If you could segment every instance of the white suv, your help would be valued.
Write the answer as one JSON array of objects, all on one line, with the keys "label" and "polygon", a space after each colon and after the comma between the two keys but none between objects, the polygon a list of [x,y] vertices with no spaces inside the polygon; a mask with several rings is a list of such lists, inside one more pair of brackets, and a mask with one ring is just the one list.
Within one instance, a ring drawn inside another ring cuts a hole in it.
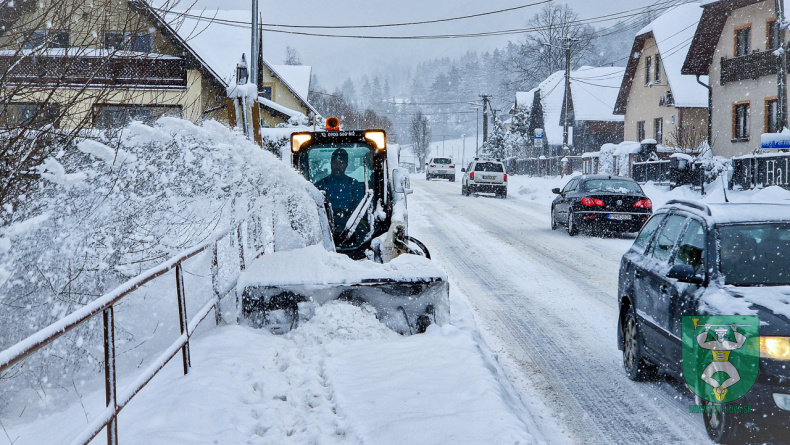
[{"label": "white suv", "polygon": [[500,198],[507,198],[507,176],[504,165],[500,160],[480,160],[476,158],[466,169],[462,169],[463,174],[462,183],[462,195],[467,196],[472,193],[493,193]]},{"label": "white suv", "polygon": [[430,159],[428,163],[426,163],[426,181],[436,177],[445,178],[449,179],[451,183],[454,182],[456,173],[455,166],[451,158],[445,157],[435,157]]}]

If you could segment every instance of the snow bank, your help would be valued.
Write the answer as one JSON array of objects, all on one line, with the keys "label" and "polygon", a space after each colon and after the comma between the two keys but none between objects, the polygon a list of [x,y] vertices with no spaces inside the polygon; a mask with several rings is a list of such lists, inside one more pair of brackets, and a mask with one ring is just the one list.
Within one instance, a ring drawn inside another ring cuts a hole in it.
[{"label": "snow bank", "polygon": [[[80,308],[134,276],[254,215],[256,224],[244,235],[257,250],[292,249],[323,242],[320,219],[309,184],[288,166],[241,135],[212,120],[198,126],[186,120],[164,117],[151,126],[136,122],[121,130],[118,137],[77,141],[75,147],[46,160],[38,169],[42,178],[34,189],[7,211],[11,216],[10,224],[0,230],[0,328],[0,350],[4,350],[33,333]],[[40,398],[45,408],[58,403],[61,392],[48,390],[54,386],[71,388],[71,380],[83,382],[99,376],[99,359],[94,348],[101,343],[100,316],[42,351],[33,360],[29,360],[14,379],[0,380],[0,416],[3,411]],[[162,347],[161,339],[178,329],[172,310],[174,279],[161,278],[162,286],[142,289],[116,310],[117,348],[130,351],[124,358],[147,357],[143,353]],[[188,287],[200,283],[204,284],[188,290],[188,307],[196,310],[211,296],[211,264],[209,252],[189,265]],[[239,271],[238,248],[227,241],[220,246],[221,280],[230,282]],[[32,388],[31,393],[23,393],[20,388]]]},{"label": "snow bank", "polygon": [[[313,318],[285,336],[274,336],[265,331],[234,325],[219,327],[196,337],[191,344],[192,369],[186,377],[177,361],[167,366],[124,410],[119,419],[119,442],[154,445],[179,443],[362,444],[534,443],[543,439],[533,425],[524,424],[517,414],[523,407],[513,406],[500,382],[502,369],[483,352],[473,333],[450,326],[430,328],[426,334],[406,338],[393,333],[362,308],[339,302],[317,308]],[[16,445],[68,442],[84,424],[83,406],[92,413],[104,405],[103,389],[87,393],[62,412],[27,423],[4,419],[4,426]],[[130,379],[123,379],[118,388],[126,387]],[[5,444],[6,435],[0,435],[0,444]]]}]

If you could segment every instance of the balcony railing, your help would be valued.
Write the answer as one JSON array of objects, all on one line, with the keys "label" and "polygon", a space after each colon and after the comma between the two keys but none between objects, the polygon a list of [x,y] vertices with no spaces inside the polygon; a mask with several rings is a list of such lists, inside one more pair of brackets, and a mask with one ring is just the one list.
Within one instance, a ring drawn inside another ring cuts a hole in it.
[{"label": "balcony railing", "polygon": [[104,56],[106,57],[71,55],[24,55],[26,56],[0,54],[0,77],[6,72],[4,84],[29,85],[33,88],[46,85],[99,87],[104,86],[160,88],[165,89],[186,89],[187,81],[185,65],[183,59],[167,56],[160,57],[138,56]]},{"label": "balcony railing", "polygon": [[724,85],[729,82],[735,82],[750,79],[754,80],[766,75],[775,75],[778,71],[778,58],[771,49],[766,51],[754,52],[750,54],[733,58],[721,57],[721,75],[720,84]]}]

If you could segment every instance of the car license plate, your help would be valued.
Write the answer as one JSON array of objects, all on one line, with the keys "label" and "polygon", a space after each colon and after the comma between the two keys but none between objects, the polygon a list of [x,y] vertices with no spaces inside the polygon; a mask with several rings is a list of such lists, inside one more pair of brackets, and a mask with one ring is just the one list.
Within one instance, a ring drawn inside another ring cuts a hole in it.
[{"label": "car license plate", "polygon": [[631,215],[625,214],[609,214],[608,217],[613,220],[629,220],[631,219]]},{"label": "car license plate", "polygon": [[482,175],[482,178],[487,180],[491,180],[495,179],[495,175]]}]

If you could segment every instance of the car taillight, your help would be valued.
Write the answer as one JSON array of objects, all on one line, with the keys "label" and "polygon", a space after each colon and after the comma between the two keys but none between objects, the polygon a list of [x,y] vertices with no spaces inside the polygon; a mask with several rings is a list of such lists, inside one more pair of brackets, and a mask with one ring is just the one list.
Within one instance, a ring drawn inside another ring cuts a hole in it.
[{"label": "car taillight", "polygon": [[470,172],[469,174],[469,178],[470,180],[474,180],[474,172]]},{"label": "car taillight", "polygon": [[507,174],[504,174],[504,182],[507,182]]},{"label": "car taillight", "polygon": [[644,200],[637,201],[634,205],[634,207],[640,208],[651,209],[652,207],[652,201],[648,199]]},{"label": "car taillight", "polygon": [[435,168],[435,165],[433,164],[430,165],[431,168]]},{"label": "car taillight", "polygon": [[581,204],[588,207],[603,206],[606,204],[601,200],[595,198],[585,197],[580,200]]},{"label": "car taillight", "polygon": [[455,168],[455,166],[454,165],[450,165],[449,168]]}]

